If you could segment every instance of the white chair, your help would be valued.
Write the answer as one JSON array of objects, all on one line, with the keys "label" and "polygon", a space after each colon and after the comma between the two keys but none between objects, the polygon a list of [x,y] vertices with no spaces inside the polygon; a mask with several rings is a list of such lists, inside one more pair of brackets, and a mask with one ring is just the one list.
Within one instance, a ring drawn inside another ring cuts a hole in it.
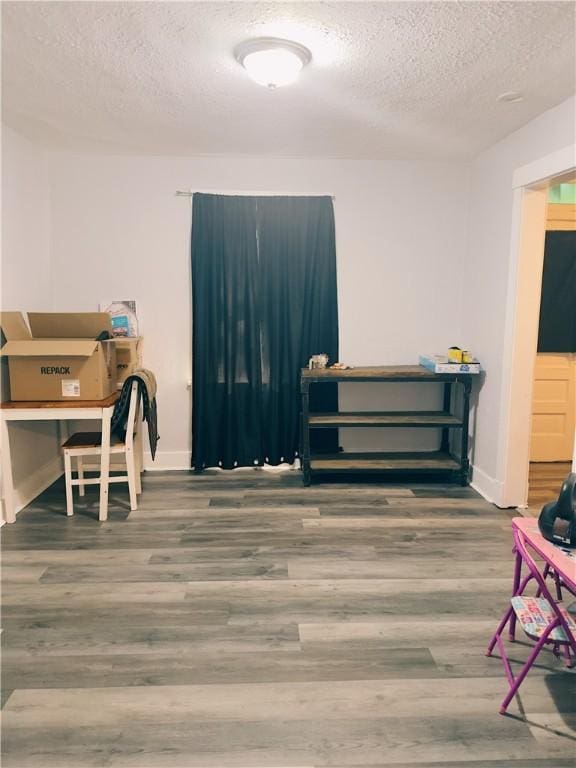
[{"label": "white chair", "polygon": [[[73,515],[73,486],[79,486],[79,496],[85,496],[85,485],[100,485],[100,478],[85,479],[84,474],[86,470],[99,469],[99,465],[84,465],[84,456],[101,456],[101,432],[80,432],[72,435],[63,445],[66,492],[66,508],[68,517]],[[128,482],[131,512],[137,509],[137,496],[141,491],[139,462],[137,462],[134,446],[135,428],[138,423],[138,417],[140,409],[140,400],[138,388],[138,384],[134,381],[131,390],[125,442],[112,438],[110,449],[110,455],[124,454],[125,466],[121,464],[109,466],[112,472],[117,468],[126,469],[126,474],[109,476],[108,483]],[[76,458],[76,465],[77,479],[73,479],[72,459]]]}]

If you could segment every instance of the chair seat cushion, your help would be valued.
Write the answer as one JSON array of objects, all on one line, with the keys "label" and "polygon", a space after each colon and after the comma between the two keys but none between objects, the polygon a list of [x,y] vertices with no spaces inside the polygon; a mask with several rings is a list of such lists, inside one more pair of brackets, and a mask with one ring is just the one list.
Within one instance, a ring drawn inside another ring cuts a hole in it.
[{"label": "chair seat cushion", "polygon": [[[102,437],[101,432],[78,432],[80,433],[75,433],[63,444],[62,448],[78,448],[101,447],[101,443]],[[119,440],[112,436],[111,440],[111,444],[119,444]]]},{"label": "chair seat cushion", "polygon": [[[525,633],[532,638],[540,638],[548,625],[556,618],[556,614],[547,599],[527,596],[513,596],[511,600],[512,607]],[[563,628],[559,626],[554,628],[548,637],[548,640],[567,643],[568,639]],[[557,606],[573,634],[576,634],[576,619],[561,606]]]}]

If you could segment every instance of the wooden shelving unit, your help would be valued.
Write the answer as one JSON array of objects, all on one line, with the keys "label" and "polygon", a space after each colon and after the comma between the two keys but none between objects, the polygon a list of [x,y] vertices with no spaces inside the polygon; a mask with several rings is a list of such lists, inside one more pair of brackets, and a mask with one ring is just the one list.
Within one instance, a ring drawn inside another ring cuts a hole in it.
[{"label": "wooden shelving unit", "polygon": [[[303,369],[301,375],[302,417],[302,465],[304,485],[310,485],[313,475],[348,473],[362,473],[429,476],[438,474],[466,486],[469,472],[468,443],[469,403],[472,378],[470,374],[434,374],[421,366],[381,366],[377,367],[360,367],[347,370],[319,369]],[[440,383],[444,385],[442,411],[358,411],[322,414],[309,412],[309,394],[311,384],[328,382],[343,383],[362,382],[403,383]],[[440,451],[348,453],[310,455],[310,429],[359,428],[433,428],[442,430]],[[451,409],[456,401],[453,390],[457,386],[462,386],[462,412],[457,416]],[[450,451],[450,430],[458,430],[460,434],[458,456]]]}]

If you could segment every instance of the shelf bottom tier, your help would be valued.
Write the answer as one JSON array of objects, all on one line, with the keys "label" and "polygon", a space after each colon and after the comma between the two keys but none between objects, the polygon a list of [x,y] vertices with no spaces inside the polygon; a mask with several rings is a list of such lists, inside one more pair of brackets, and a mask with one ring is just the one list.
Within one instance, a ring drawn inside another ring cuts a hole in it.
[{"label": "shelf bottom tier", "polygon": [[310,462],[310,469],[315,472],[374,471],[378,472],[387,471],[454,471],[460,469],[460,462],[449,453],[437,451],[435,452],[414,452],[352,453],[325,454],[312,456]]}]

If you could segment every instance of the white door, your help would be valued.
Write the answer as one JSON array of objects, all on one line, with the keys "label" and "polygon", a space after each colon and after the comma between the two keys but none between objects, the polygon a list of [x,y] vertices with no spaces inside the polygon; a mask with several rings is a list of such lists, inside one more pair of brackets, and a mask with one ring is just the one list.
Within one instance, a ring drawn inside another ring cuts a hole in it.
[{"label": "white door", "polygon": [[532,416],[532,433],[530,461],[538,462],[572,461],[574,446],[576,393],[575,384],[576,354],[539,353],[536,360]]}]

